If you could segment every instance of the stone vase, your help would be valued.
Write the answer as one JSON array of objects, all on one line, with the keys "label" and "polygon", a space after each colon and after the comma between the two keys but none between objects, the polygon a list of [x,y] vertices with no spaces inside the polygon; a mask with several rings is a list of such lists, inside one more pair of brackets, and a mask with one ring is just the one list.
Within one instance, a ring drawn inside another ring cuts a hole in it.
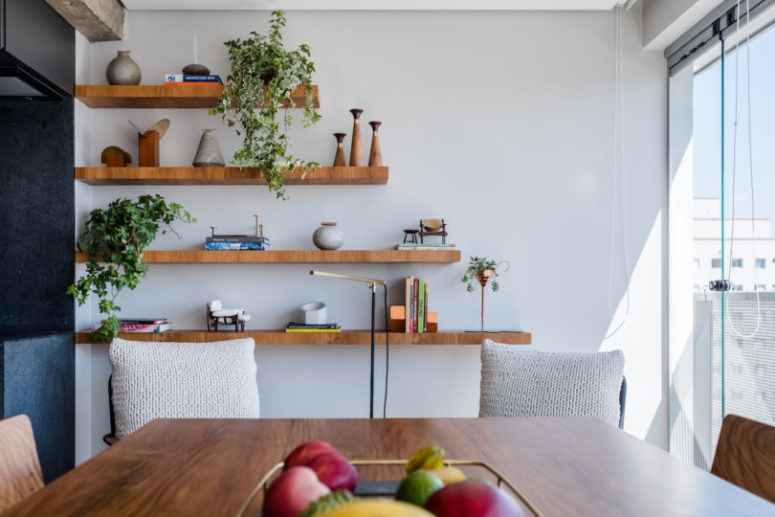
[{"label": "stone vase", "polygon": [[116,56],[108,65],[106,72],[106,76],[107,80],[110,85],[136,85],[140,84],[142,74],[139,66],[130,56],[130,51],[118,51]]},{"label": "stone vase", "polygon": [[340,248],[343,244],[344,235],[335,222],[323,222],[319,228],[313,233],[313,241],[316,247],[322,250],[335,250]]},{"label": "stone vase", "polygon": [[223,157],[220,150],[219,145],[214,133],[216,129],[203,129],[203,131],[197,151],[193,161],[194,167],[207,167],[224,166],[225,164]]}]

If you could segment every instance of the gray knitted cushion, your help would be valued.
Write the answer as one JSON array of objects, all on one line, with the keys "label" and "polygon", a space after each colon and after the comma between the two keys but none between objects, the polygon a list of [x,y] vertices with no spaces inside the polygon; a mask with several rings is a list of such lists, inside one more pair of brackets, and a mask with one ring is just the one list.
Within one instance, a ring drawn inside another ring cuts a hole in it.
[{"label": "gray knitted cushion", "polygon": [[259,416],[259,403],[254,354],[255,341],[251,338],[209,343],[162,343],[129,341],[116,338],[111,344],[109,354],[112,370],[113,402],[117,437],[122,438],[155,418],[255,418]]},{"label": "gray knitted cushion", "polygon": [[624,356],[621,350],[591,353],[547,352],[534,350],[523,346],[505,345],[486,340],[481,349],[481,362],[480,417],[571,417],[580,416],[597,417],[617,427],[620,414],[619,395],[623,376]]}]

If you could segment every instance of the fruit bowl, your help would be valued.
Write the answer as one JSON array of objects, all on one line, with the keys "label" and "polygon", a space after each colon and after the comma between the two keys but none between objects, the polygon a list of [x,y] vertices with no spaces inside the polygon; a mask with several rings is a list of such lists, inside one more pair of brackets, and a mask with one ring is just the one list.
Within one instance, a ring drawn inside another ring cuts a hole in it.
[{"label": "fruit bowl", "polygon": [[[358,469],[359,480],[354,494],[362,498],[375,497],[394,497],[399,484],[397,480],[404,476],[403,466],[408,462],[404,459],[382,459],[360,460],[356,459],[349,462]],[[471,477],[493,482],[495,486],[509,491],[515,496],[526,515],[531,515],[535,517],[545,517],[542,513],[507,479],[496,470],[485,462],[469,460],[444,459],[444,465],[464,468]],[[237,513],[237,517],[245,516],[248,509],[252,507],[261,507],[255,503],[257,498],[263,498],[271,482],[283,471],[284,463],[279,461],[265,474],[245,500]],[[371,480],[367,474],[369,470],[379,478],[389,480]]]}]

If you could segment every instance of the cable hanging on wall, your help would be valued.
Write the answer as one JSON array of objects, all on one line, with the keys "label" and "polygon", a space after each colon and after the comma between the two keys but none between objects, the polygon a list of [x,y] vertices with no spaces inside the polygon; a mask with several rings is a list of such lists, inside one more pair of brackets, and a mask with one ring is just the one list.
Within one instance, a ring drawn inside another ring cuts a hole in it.
[{"label": "cable hanging on wall", "polygon": [[[756,262],[755,199],[751,121],[750,54],[750,11],[749,0],[746,0],[746,25],[748,29],[745,37],[746,57],[746,85],[747,107],[748,155],[751,202],[751,233],[754,282],[757,310],[755,330],[750,334],[742,334],[735,326],[730,314],[729,307],[730,292],[726,297],[727,313],[727,321],[734,334],[743,339],[749,339],[754,337],[759,333],[761,318],[760,291],[758,287],[758,276]],[[730,264],[727,276],[728,285],[732,286],[733,254],[736,222],[735,215],[736,198],[735,194],[736,184],[739,110],[739,77],[740,41],[744,38],[738,38],[735,47],[734,110],[732,153],[732,209],[729,256]],[[737,5],[737,31],[740,35],[741,8],[742,1],[738,0]]]},{"label": "cable hanging on wall", "polygon": [[623,162],[623,79],[622,66],[623,62],[622,19],[622,11],[628,7],[622,2],[614,8],[615,12],[615,52],[614,85],[613,132],[614,133],[613,176],[611,207],[611,233],[610,237],[611,247],[609,270],[608,301],[610,314],[615,315],[612,305],[614,277],[617,203],[617,195],[620,209],[622,251],[621,256],[624,269],[625,291],[625,313],[622,319],[603,339],[607,340],[616,334],[623,326],[630,314],[630,307],[629,266],[627,256],[627,218],[625,198],[625,180]]}]

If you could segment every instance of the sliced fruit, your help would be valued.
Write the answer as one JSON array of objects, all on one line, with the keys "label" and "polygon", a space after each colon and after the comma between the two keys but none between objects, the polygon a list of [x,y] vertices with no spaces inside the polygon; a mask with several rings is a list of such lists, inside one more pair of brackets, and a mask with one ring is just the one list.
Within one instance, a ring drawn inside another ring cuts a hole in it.
[{"label": "sliced fruit", "polygon": [[368,500],[358,500],[350,503],[346,503],[331,510],[319,515],[319,517],[433,517],[433,514],[419,507],[405,502],[387,500],[372,499]]},{"label": "sliced fruit", "polygon": [[432,493],[444,487],[444,484],[440,478],[426,471],[418,471],[409,475],[402,480],[397,490],[395,500],[407,502],[422,507]]},{"label": "sliced fruit", "polygon": [[443,466],[433,469],[423,469],[423,471],[431,474],[441,479],[444,485],[447,485],[460,482],[466,480],[465,474],[458,468],[451,466]]},{"label": "sliced fruit", "polygon": [[442,466],[445,455],[445,451],[441,447],[435,446],[429,446],[422,448],[413,454],[407,462],[405,466],[405,470],[407,474],[414,472],[421,469],[426,470],[431,470]]},{"label": "sliced fruit", "polygon": [[318,517],[318,516],[334,509],[343,504],[355,501],[357,499],[353,494],[346,490],[340,490],[324,496],[313,502],[304,510],[300,513],[298,517]]}]

